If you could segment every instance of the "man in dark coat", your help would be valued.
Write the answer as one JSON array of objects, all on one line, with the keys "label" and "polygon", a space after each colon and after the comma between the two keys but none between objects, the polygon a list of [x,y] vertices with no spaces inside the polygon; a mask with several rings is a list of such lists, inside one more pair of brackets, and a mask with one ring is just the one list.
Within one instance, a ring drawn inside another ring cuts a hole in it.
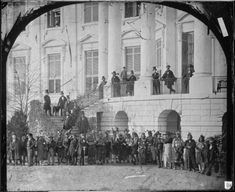
[{"label": "man in dark coat", "polygon": [[153,71],[152,75],[153,81],[153,94],[155,95],[156,94],[160,94],[160,78],[159,80],[160,76],[160,75],[157,70],[156,67],[153,67]]},{"label": "man in dark coat", "polygon": [[58,164],[60,165],[62,163],[64,155],[64,151],[63,140],[62,133],[59,133],[59,136],[56,143],[56,149],[58,157]]},{"label": "man in dark coat", "polygon": [[152,131],[148,131],[148,137],[146,139],[147,148],[146,155],[147,159],[146,157],[147,162],[151,163],[155,163],[156,161],[156,155],[154,147],[154,137],[152,135]]},{"label": "man in dark coat", "polygon": [[132,69],[131,72],[130,77],[126,80],[128,81],[127,84],[127,94],[131,96],[135,95],[134,94],[134,81],[136,81],[136,75],[135,77],[134,72]]},{"label": "man in dark coat", "polygon": [[67,99],[64,95],[63,91],[61,91],[61,97],[59,98],[58,105],[60,107],[61,111],[61,116],[66,115],[64,114],[65,108],[65,104],[67,100]]},{"label": "man in dark coat", "polygon": [[183,84],[184,84],[183,88],[184,88],[183,92],[185,93],[189,93],[189,81],[191,77],[192,77],[194,72],[194,68],[192,64],[188,66],[187,70],[183,76]]},{"label": "man in dark coat", "polygon": [[156,132],[155,134],[154,141],[154,146],[156,154],[157,163],[159,168],[161,168],[163,165],[162,161],[163,151],[163,139],[161,138],[161,134],[160,132]]},{"label": "man in dark coat", "polygon": [[77,161],[76,163],[77,152],[78,146],[77,148],[78,142],[78,141],[75,137],[74,135],[71,135],[69,147],[69,155],[70,165],[76,165]]},{"label": "man in dark coat", "polygon": [[46,114],[47,114],[48,110],[49,112],[50,117],[51,115],[51,105],[50,107],[51,103],[51,102],[48,90],[45,90],[44,102],[44,106],[43,107]]},{"label": "man in dark coat", "polygon": [[83,110],[81,113],[81,118],[78,118],[78,120],[76,124],[77,128],[78,126],[79,134],[84,134],[84,135],[86,139],[86,135],[87,133],[90,129],[89,123],[87,117],[85,117],[85,114]]},{"label": "man in dark coat", "polygon": [[167,87],[170,91],[170,95],[172,91],[173,92],[175,93],[175,91],[172,87],[173,84],[174,86],[174,82],[175,82],[177,78],[175,77],[173,73],[170,69],[170,65],[167,65],[167,69],[163,75],[161,79],[164,81],[165,81],[165,85],[167,85]]},{"label": "man in dark coat", "polygon": [[27,140],[25,135],[21,137],[20,144],[19,153],[20,157],[20,161],[21,165],[25,165],[25,161],[27,157]]},{"label": "man in dark coat", "polygon": [[93,165],[91,164],[95,164],[96,150],[96,142],[95,138],[94,133],[90,133],[87,137],[88,151],[88,164]]},{"label": "man in dark coat", "polygon": [[[53,138],[53,136],[50,136],[50,139],[48,143],[48,149],[47,147],[48,151],[48,165],[54,165],[54,159],[55,153],[56,143]],[[51,160],[52,158],[52,162],[51,164]]]},{"label": "man in dark coat", "polygon": [[185,157],[186,155],[186,168],[190,170],[188,171],[194,170],[194,172],[197,168],[195,158],[195,152],[196,144],[195,140],[193,140],[191,133],[188,133],[187,138],[187,140],[185,142],[185,146],[186,152]]},{"label": "man in dark coat", "polygon": [[28,162],[28,166],[32,166],[33,164],[33,154],[35,145],[35,141],[32,134],[30,133],[28,133],[27,138],[28,136],[27,145],[27,150]]},{"label": "man in dark coat", "polygon": [[17,165],[19,160],[20,160],[19,150],[20,146],[20,143],[15,134],[12,135],[12,140],[10,144],[10,148],[12,156],[12,158],[14,165]]},{"label": "man in dark coat", "polygon": [[112,86],[113,90],[112,88],[113,92],[113,97],[120,97],[120,80],[115,71],[112,72],[113,76],[111,80]]}]

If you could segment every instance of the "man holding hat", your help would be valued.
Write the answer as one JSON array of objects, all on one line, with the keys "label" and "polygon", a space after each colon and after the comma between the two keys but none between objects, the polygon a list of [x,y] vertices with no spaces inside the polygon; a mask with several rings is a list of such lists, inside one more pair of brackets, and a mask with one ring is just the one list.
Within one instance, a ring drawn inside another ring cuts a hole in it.
[{"label": "man holding hat", "polygon": [[172,71],[170,69],[170,65],[167,65],[166,67],[167,69],[163,75],[161,79],[164,81],[165,81],[165,85],[167,85],[167,87],[170,91],[170,95],[172,91],[173,92],[175,93],[175,91],[172,87],[173,84],[174,86],[174,83],[177,79],[174,75]]},{"label": "man holding hat", "polygon": [[111,81],[113,89],[113,97],[120,97],[120,80],[115,71],[112,72],[113,76],[111,79]]},{"label": "man holding hat", "polygon": [[157,71],[156,67],[153,67],[153,72],[152,76],[153,80],[153,94],[160,94],[160,82],[159,78],[160,76],[158,72]]}]

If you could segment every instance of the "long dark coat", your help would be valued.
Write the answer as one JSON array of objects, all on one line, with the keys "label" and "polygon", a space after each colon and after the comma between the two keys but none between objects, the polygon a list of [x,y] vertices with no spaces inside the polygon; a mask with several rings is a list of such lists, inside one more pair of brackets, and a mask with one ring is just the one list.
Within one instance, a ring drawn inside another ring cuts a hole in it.
[{"label": "long dark coat", "polygon": [[37,142],[38,157],[39,162],[40,161],[45,159],[46,144],[46,142],[44,138],[43,137],[39,137],[38,141]]},{"label": "long dark coat", "polygon": [[43,107],[45,110],[50,109],[51,102],[50,97],[49,95],[45,95],[44,98],[44,107]]},{"label": "long dark coat", "polygon": [[166,70],[161,79],[164,81],[165,81],[165,85],[169,86],[173,85],[176,80],[176,78],[173,73],[169,68],[168,70]]},{"label": "long dark coat", "polygon": [[76,127],[78,127],[79,133],[80,134],[86,134],[90,129],[89,123],[87,118],[85,116],[82,120],[82,118],[79,118],[76,124]]}]

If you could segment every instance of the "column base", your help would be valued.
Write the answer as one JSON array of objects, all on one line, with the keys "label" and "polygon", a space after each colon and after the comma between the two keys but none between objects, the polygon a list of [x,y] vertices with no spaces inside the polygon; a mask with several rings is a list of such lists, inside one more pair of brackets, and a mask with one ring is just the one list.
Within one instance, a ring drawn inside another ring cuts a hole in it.
[{"label": "column base", "polygon": [[212,77],[207,75],[196,75],[192,77],[189,82],[189,93],[194,95],[201,96],[207,96],[212,93]]},{"label": "column base", "polygon": [[143,77],[141,78],[137,81],[135,82],[134,89],[134,95],[137,96],[148,96],[152,95],[153,90],[152,79],[151,77]]}]

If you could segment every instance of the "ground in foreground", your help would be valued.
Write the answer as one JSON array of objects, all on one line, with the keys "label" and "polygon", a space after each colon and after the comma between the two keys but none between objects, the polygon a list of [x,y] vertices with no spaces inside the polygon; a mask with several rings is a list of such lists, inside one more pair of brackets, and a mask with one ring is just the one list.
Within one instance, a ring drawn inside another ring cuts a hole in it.
[{"label": "ground in foreground", "polygon": [[224,183],[224,179],[212,176],[208,176],[197,173],[182,170],[164,169],[151,165],[143,166],[142,169],[138,166],[124,165],[105,165],[101,166],[35,166],[31,167],[23,166],[7,166],[7,185],[8,191],[41,191],[45,190],[50,191],[50,190],[54,191],[58,190],[62,191],[73,190],[80,190],[84,191],[88,190],[101,191],[113,191],[111,190],[120,191],[127,190],[140,191],[163,190],[223,190]]}]

